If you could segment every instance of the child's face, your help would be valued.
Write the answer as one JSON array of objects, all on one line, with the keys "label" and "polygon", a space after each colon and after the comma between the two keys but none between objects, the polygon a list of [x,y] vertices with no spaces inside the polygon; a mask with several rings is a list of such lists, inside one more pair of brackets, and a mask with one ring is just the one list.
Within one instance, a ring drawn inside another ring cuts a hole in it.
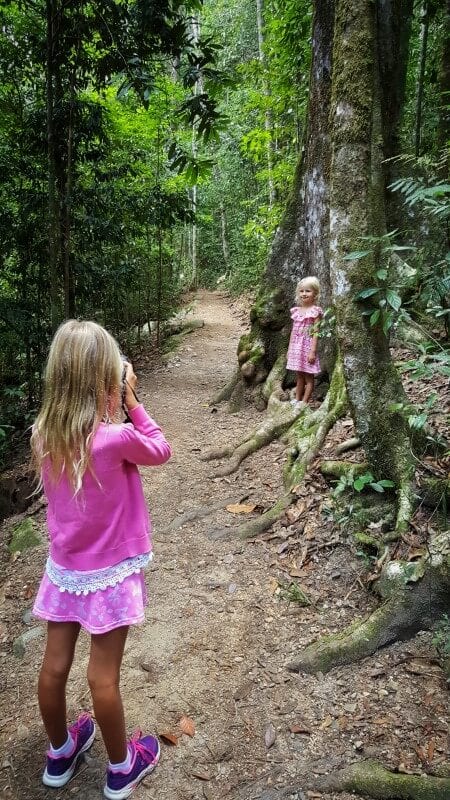
[{"label": "child's face", "polygon": [[304,305],[313,305],[315,298],[315,291],[310,287],[304,286],[300,286],[298,293],[299,298],[303,306]]}]

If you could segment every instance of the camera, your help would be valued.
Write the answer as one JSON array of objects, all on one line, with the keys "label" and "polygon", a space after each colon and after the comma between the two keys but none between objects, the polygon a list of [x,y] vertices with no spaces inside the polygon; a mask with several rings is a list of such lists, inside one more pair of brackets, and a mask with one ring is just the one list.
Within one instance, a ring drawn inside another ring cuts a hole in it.
[{"label": "camera", "polygon": [[123,365],[122,369],[121,384],[121,403],[124,413],[126,413],[125,402],[127,381],[126,380],[127,366],[130,362],[128,358],[122,353],[120,353]]}]

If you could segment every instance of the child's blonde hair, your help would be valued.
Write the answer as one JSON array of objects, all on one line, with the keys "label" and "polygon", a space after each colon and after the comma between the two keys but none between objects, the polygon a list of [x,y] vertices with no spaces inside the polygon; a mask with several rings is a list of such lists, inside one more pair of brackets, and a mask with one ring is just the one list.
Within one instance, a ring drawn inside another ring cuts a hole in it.
[{"label": "child's blonde hair", "polygon": [[306,287],[311,289],[314,291],[316,300],[318,299],[320,292],[320,284],[318,279],[314,276],[307,276],[299,281],[296,288],[296,297],[295,295],[296,302],[300,302],[299,292],[301,287]]},{"label": "child's blonde hair", "polygon": [[123,361],[116,341],[103,327],[94,322],[70,320],[59,326],[51,345],[44,377],[45,382],[43,404],[34,425],[31,440],[33,460],[37,475],[41,481],[43,459],[49,458],[51,477],[57,481],[64,469],[76,495],[80,491],[84,474],[90,467],[90,454],[93,435],[103,417],[108,412],[108,400],[121,386]]}]

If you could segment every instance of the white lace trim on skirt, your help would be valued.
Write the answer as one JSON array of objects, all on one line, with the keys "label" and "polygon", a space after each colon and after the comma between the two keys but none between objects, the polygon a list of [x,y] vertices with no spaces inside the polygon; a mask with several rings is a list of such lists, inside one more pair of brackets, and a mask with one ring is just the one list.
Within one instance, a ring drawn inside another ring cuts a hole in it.
[{"label": "white lace trim on skirt", "polygon": [[130,575],[139,573],[149,562],[153,557],[153,553],[150,552],[126,559],[110,567],[89,571],[68,570],[58,565],[48,556],[46,567],[46,573],[50,581],[58,587],[61,592],[66,592],[77,595],[84,595],[111,587],[123,582]]}]

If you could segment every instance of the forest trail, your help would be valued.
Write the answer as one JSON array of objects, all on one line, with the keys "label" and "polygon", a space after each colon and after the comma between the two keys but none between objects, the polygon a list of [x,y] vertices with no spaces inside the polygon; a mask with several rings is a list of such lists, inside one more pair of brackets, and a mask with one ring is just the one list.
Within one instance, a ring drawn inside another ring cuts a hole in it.
[{"label": "forest trail", "polygon": [[[202,450],[236,440],[262,418],[252,407],[230,417],[224,406],[210,407],[210,398],[231,377],[241,325],[224,294],[201,292],[194,299],[191,317],[204,320],[204,327],[183,338],[180,347],[170,355],[167,364],[148,371],[138,365],[139,393],[149,412],[159,421],[173,447],[174,457],[163,467],[141,470],[154,526],[155,558],[148,575],[149,602],[145,625],[131,629],[124,660],[122,687],[129,733],[136,728],[177,735],[181,717],[188,717],[195,725],[195,736],[181,735],[175,747],[163,743],[160,767],[135,791],[137,800],[274,800],[278,798],[348,800],[356,795],[309,793],[303,777],[323,774],[363,757],[377,757],[396,766],[403,757],[407,763],[416,733],[423,745],[433,733],[435,751],[445,734],[441,673],[430,668],[426,688],[419,674],[403,669],[407,660],[428,654],[429,634],[422,635],[407,646],[398,644],[360,665],[333,670],[328,676],[291,675],[285,667],[305,642],[322,633],[337,630],[373,603],[358,578],[361,567],[343,546],[318,548],[310,577],[318,588],[313,606],[306,608],[288,602],[277,592],[282,554],[290,548],[288,537],[271,533],[245,543],[233,536],[233,528],[242,518],[226,510],[226,504],[244,502],[266,507],[280,494],[282,447],[278,442],[249,458],[234,476],[214,480],[212,465],[199,460]],[[46,549],[43,544],[12,562],[2,549],[5,579],[0,596],[2,612],[0,710],[0,795],[7,800],[93,800],[101,797],[105,756],[100,736],[71,783],[64,790],[48,790],[40,784],[45,740],[37,710],[34,687],[43,647],[42,636],[29,644],[22,661],[12,655],[12,640],[26,629],[23,618],[42,572]],[[82,634],[69,686],[68,711],[71,718],[90,704],[85,677],[88,637]],[[214,538],[214,532],[230,525],[230,538]],[[195,510],[199,511],[196,520],[181,516]],[[43,526],[43,508],[33,516]]]}]

